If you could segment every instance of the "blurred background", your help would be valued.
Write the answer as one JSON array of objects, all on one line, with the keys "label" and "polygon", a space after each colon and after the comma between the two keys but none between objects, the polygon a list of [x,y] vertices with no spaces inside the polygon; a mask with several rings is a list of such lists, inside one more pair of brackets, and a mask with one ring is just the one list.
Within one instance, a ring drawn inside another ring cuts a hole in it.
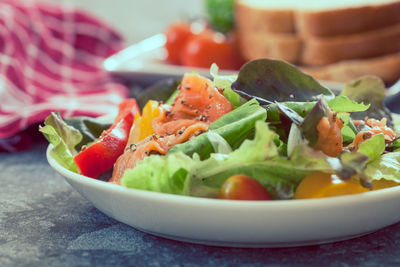
[{"label": "blurred background", "polygon": [[148,0],[144,1],[134,0],[69,0],[44,0],[48,2],[81,8],[99,17],[122,33],[128,43],[134,43],[158,33],[164,32],[169,23],[173,21],[189,19],[200,16],[204,16],[204,0],[192,0],[188,1],[182,0]]}]

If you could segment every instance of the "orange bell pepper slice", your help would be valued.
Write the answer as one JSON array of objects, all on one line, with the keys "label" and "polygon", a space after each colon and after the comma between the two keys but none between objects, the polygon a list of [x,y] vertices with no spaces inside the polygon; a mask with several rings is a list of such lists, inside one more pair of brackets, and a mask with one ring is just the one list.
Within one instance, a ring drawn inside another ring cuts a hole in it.
[{"label": "orange bell pepper slice", "polygon": [[127,145],[135,144],[149,136],[155,133],[154,132],[152,126],[152,120],[158,117],[161,113],[158,101],[149,100],[144,107],[141,115],[138,113],[136,113],[133,126],[130,133],[129,139]]}]

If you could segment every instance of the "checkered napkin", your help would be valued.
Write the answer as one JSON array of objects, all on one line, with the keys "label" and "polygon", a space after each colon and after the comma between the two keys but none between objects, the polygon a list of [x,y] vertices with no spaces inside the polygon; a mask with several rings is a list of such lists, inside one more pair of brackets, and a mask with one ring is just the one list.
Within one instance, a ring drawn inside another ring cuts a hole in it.
[{"label": "checkered napkin", "polygon": [[30,1],[4,0],[0,3],[0,141],[8,140],[30,126],[42,122],[51,111],[61,111],[63,116],[84,115],[97,116],[116,111],[119,102],[127,95],[127,89],[122,85],[111,80],[107,73],[102,68],[102,63],[105,58],[122,48],[122,39],[115,31],[102,22],[86,13],[67,6],[58,6]]}]

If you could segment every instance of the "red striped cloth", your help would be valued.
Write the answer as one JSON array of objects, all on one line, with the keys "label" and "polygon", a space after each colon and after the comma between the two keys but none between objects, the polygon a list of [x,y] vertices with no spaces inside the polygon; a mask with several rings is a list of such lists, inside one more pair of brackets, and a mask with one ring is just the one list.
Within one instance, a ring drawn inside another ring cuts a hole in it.
[{"label": "red striped cloth", "polygon": [[0,4],[0,146],[15,137],[16,134],[32,125],[43,121],[51,111],[60,110],[63,116],[84,115],[97,116],[116,111],[117,105],[127,94],[127,89],[122,85],[111,80],[109,76],[102,68],[103,60],[110,55],[122,48],[123,43],[120,35],[107,25],[87,13],[65,6],[59,6],[29,1],[3,0]]}]

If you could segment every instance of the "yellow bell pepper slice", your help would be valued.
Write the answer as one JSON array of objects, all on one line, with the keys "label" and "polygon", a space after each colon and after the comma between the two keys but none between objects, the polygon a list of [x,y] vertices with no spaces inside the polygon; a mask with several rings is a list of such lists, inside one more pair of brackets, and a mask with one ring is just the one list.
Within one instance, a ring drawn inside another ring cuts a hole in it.
[{"label": "yellow bell pepper slice", "polygon": [[[361,193],[370,191],[370,190],[360,185],[359,180],[355,178],[352,178],[348,181],[343,181],[339,179],[336,175],[319,172],[315,172],[303,179],[296,190],[294,198],[298,199],[319,198],[353,194]],[[400,183],[395,182],[390,180],[381,179],[372,181],[372,189],[377,190],[400,185]]]},{"label": "yellow bell pepper slice", "polygon": [[381,179],[380,180],[376,180],[372,181],[372,186],[373,190],[377,190],[391,187],[400,185],[400,183],[394,182],[396,181]]},{"label": "yellow bell pepper slice", "polygon": [[303,179],[296,190],[294,198],[298,199],[319,198],[336,196],[354,194],[371,191],[369,189],[362,187],[357,179],[351,179],[345,182],[339,179],[336,175],[332,174],[325,173],[319,172],[315,172]]},{"label": "yellow bell pepper slice", "polygon": [[144,107],[142,111],[142,116],[138,113],[136,114],[127,145],[135,144],[149,136],[155,133],[154,132],[152,126],[152,120],[160,115],[161,111],[158,102],[153,100],[149,100]]}]

